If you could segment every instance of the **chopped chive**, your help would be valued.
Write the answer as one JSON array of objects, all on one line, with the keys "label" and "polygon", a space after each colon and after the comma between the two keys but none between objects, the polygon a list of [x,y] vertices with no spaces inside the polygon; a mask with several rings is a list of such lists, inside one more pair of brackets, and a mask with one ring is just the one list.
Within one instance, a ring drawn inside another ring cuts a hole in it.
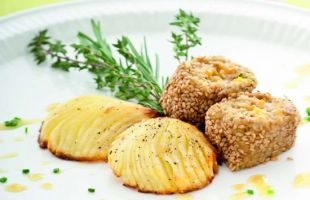
[{"label": "chopped chive", "polygon": [[54,168],[53,171],[54,174],[59,174],[60,173],[60,169],[58,168]]},{"label": "chopped chive", "polygon": [[267,192],[268,195],[274,195],[274,193],[275,193],[273,189],[268,189]]},{"label": "chopped chive", "polygon": [[95,192],[95,189],[93,188],[88,188],[88,192],[93,193]]},{"label": "chopped chive", "polygon": [[5,121],[4,124],[6,127],[14,127],[18,126],[19,122],[20,124],[21,118],[17,117],[15,117],[11,120]]},{"label": "chopped chive", "polygon": [[310,108],[309,106],[306,110],[307,115],[310,116]]},{"label": "chopped chive", "polygon": [[29,174],[30,172],[30,170],[28,169],[23,169],[22,172],[24,174]]},{"label": "chopped chive", "polygon": [[249,189],[246,191],[248,195],[254,195],[254,190]]},{"label": "chopped chive", "polygon": [[26,135],[27,133],[28,135],[28,127],[25,127],[24,131]]},{"label": "chopped chive", "polygon": [[6,183],[7,181],[7,177],[1,177],[0,180],[1,183]]},{"label": "chopped chive", "polygon": [[305,118],[304,116],[304,121],[309,122],[310,122],[310,116],[306,116]]}]

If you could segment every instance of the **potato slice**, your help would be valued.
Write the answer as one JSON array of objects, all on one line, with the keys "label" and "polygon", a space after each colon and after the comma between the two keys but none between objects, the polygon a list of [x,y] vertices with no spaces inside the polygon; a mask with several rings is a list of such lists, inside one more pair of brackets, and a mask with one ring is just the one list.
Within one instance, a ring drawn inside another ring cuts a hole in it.
[{"label": "potato slice", "polygon": [[42,125],[38,142],[42,148],[48,148],[52,153],[61,158],[75,160],[88,161],[107,160],[107,154],[111,144],[117,135],[132,125],[142,120],[157,116],[157,113],[151,109],[143,107],[139,105],[103,96],[82,96],[71,100],[66,103],[55,106],[51,109],[49,115]]},{"label": "potato slice", "polygon": [[211,146],[207,141],[203,134],[195,127],[189,124],[176,119],[168,118],[154,118],[136,124],[126,130],[121,134],[117,138],[112,144],[109,154],[108,161],[112,169],[116,176],[121,176],[125,186],[136,188],[142,192],[149,192],[161,194],[182,193],[202,188],[210,183],[217,172],[218,168],[216,160],[216,156]]}]

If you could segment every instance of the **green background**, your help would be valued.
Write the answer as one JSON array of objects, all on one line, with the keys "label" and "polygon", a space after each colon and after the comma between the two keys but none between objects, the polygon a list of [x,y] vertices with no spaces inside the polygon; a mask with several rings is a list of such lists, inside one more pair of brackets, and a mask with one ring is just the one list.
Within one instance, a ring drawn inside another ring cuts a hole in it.
[{"label": "green background", "polygon": [[[0,16],[2,16],[13,13],[19,11],[44,5],[51,4],[59,2],[63,2],[67,0],[0,0]],[[310,8],[310,0],[283,0],[283,2],[287,2],[287,3],[303,7],[308,8]]]},{"label": "green background", "polygon": [[2,16],[13,13],[19,11],[44,5],[49,4],[60,2],[62,2],[65,0],[0,0],[0,16]]}]

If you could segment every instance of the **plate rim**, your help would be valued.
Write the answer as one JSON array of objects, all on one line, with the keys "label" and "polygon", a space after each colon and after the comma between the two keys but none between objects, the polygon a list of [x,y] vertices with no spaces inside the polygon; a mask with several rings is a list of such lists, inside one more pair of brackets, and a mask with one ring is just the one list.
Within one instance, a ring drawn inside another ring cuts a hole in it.
[{"label": "plate rim", "polygon": [[[44,5],[15,12],[0,17],[0,24],[12,19],[22,17],[33,14],[37,12],[41,12],[47,10],[55,9],[60,7],[64,7],[71,6],[87,4],[99,2],[104,3],[126,2],[130,1],[137,2],[146,2],[142,0],[103,0],[105,1],[99,0],[76,0],[74,1],[62,1]],[[217,0],[216,2],[226,3],[230,3],[234,1],[236,3],[253,3],[266,6],[271,6],[289,10],[291,11],[295,11],[304,12],[308,14],[310,14],[310,9],[283,2],[274,1],[266,0]],[[173,0],[169,0],[167,1],[174,2],[179,2],[180,0],[179,1]],[[150,3],[153,0],[149,0]],[[181,0],[185,2],[187,0]],[[158,1],[162,1],[164,0],[160,0]],[[208,1],[203,1],[206,2]]]}]

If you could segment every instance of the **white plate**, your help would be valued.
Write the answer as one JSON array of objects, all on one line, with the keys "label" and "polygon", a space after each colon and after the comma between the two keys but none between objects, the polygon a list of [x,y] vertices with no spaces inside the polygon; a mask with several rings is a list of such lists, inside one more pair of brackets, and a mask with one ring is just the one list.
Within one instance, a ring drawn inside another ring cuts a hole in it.
[{"label": "white plate", "polygon": [[[51,69],[48,63],[38,67],[33,61],[33,57],[27,52],[26,45],[38,30],[48,28],[52,36],[70,43],[74,41],[78,30],[90,33],[89,18],[95,18],[101,21],[108,39],[113,42],[124,33],[140,43],[145,35],[153,54],[157,52],[160,56],[162,74],[172,74],[178,63],[174,60],[169,40],[171,29],[168,24],[176,13],[178,8],[190,10],[202,19],[200,33],[203,37],[203,45],[192,51],[192,55],[220,54],[249,67],[255,72],[259,81],[258,89],[279,96],[286,95],[294,101],[303,115],[308,102],[304,98],[310,95],[309,79],[302,80],[296,89],[288,89],[283,85],[298,77],[294,71],[296,67],[310,62],[310,13],[304,10],[269,3],[262,1],[238,1],[234,0],[206,1],[109,1],[89,1],[57,5],[34,10],[2,18],[0,22],[0,122],[18,116],[28,119],[46,116],[45,107],[51,103],[62,102],[78,95],[101,92],[96,90],[91,77],[88,73],[78,72],[66,73]],[[127,200],[156,200],[175,199],[175,195],[156,195],[139,193],[122,185],[120,179],[115,178],[108,165],[104,163],[88,164],[57,159],[48,152],[39,148],[36,141],[40,124],[29,126],[30,134],[25,136],[23,128],[12,131],[0,131],[0,155],[12,152],[18,153],[17,157],[9,159],[0,159],[0,168],[9,170],[1,175],[9,177],[9,183],[16,182],[24,184],[29,188],[24,192],[16,194],[5,192],[3,183],[0,186],[0,200],[19,199],[25,200],[46,199],[84,199]],[[231,172],[224,166],[220,166],[220,171],[211,185],[203,189],[190,193],[195,200],[229,199],[234,192],[231,188],[233,184],[245,182],[249,176],[256,174],[264,174],[277,193],[273,199],[309,199],[310,189],[296,189],[292,185],[295,175],[301,172],[310,171],[310,157],[306,155],[310,150],[309,124],[299,127],[296,145],[290,150],[279,156],[278,160],[238,172]],[[29,168],[32,172],[43,173],[44,179],[37,182],[30,182],[21,172],[21,168]],[[44,192],[39,186],[46,181],[54,184],[54,190]],[[51,174],[51,170],[56,167],[61,168],[62,173],[58,175]],[[90,195],[87,191],[88,186],[96,188],[96,193]],[[13,139],[21,134],[23,141],[17,142]],[[50,165],[44,166],[40,163],[50,161]],[[294,161],[286,161],[288,156],[293,157]],[[257,194],[251,199],[262,199]]]}]

